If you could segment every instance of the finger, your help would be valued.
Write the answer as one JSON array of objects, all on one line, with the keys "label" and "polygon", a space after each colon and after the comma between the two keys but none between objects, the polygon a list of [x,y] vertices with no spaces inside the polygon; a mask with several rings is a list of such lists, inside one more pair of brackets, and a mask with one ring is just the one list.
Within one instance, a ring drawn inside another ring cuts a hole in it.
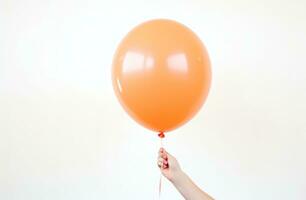
[{"label": "finger", "polygon": [[157,163],[159,167],[163,166],[163,168],[167,168],[168,166],[168,161],[160,157],[159,159],[158,157]]},{"label": "finger", "polygon": [[165,152],[161,147],[158,153],[159,157],[160,156]]},{"label": "finger", "polygon": [[167,160],[168,158],[166,157],[168,157],[166,152],[165,152],[161,154],[161,157]]},{"label": "finger", "polygon": [[163,163],[164,161],[164,159],[160,157],[159,159],[158,157],[158,162],[159,162]]},{"label": "finger", "polygon": [[163,165],[163,162],[158,161],[157,164],[160,169]]},{"label": "finger", "polygon": [[169,168],[168,162],[166,165],[164,162],[163,167],[163,169],[165,169]]}]

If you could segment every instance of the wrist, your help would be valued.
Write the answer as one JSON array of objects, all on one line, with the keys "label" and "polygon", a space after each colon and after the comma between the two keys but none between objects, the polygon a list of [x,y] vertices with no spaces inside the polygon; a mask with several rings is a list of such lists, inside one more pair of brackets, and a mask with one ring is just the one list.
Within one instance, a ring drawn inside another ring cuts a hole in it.
[{"label": "wrist", "polygon": [[182,170],[178,170],[180,171],[177,171],[170,181],[173,183],[171,184],[178,185],[183,182],[184,182],[184,181],[187,177],[187,176]]}]

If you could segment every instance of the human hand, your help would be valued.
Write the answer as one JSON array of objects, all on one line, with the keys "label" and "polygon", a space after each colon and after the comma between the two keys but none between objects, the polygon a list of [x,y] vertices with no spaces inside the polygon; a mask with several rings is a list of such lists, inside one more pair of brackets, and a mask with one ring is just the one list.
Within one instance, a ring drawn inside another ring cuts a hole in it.
[{"label": "human hand", "polygon": [[162,174],[173,184],[186,200],[213,200],[213,198],[211,197],[197,186],[181,169],[179,164],[175,157],[168,153],[165,149],[161,148],[160,149],[158,153],[158,158],[157,163],[160,169]]},{"label": "human hand", "polygon": [[160,167],[161,172],[168,180],[172,182],[179,178],[180,175],[181,177],[182,171],[178,162],[175,157],[174,157],[165,150],[164,148],[160,148],[159,152],[158,153],[158,158],[157,162],[159,169]]}]

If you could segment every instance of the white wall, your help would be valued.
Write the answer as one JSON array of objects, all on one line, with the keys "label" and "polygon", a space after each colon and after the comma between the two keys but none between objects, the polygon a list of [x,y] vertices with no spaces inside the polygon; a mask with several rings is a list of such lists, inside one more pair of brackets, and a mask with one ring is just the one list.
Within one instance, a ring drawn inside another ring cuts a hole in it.
[{"label": "white wall", "polygon": [[[134,123],[122,110],[113,94],[110,78],[110,68],[113,53],[119,41],[131,28],[144,20],[163,17],[177,20],[189,26],[203,39],[209,51],[213,66],[213,80],[212,89],[205,107],[191,122],[168,135],[165,147],[176,156],[188,174],[206,191],[217,199],[232,200],[306,199],[306,116],[306,55],[306,2],[301,0],[281,1],[272,0],[192,1],[157,1],[45,0],[0,0],[0,189],[0,200],[74,200],[157,199],[159,174],[156,164],[156,155],[159,145],[158,137]],[[182,199],[169,183],[164,182],[163,199]]]}]

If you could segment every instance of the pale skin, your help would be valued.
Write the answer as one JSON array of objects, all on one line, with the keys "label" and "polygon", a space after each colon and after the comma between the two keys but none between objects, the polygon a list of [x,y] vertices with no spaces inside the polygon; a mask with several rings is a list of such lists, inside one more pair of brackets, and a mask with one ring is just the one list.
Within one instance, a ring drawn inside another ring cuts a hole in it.
[{"label": "pale skin", "polygon": [[157,163],[164,177],[165,177],[170,181],[186,200],[214,200],[214,199],[198,187],[189,177],[186,173],[184,173],[175,157],[168,153],[165,149],[161,148],[160,149],[158,153],[158,158]]}]

